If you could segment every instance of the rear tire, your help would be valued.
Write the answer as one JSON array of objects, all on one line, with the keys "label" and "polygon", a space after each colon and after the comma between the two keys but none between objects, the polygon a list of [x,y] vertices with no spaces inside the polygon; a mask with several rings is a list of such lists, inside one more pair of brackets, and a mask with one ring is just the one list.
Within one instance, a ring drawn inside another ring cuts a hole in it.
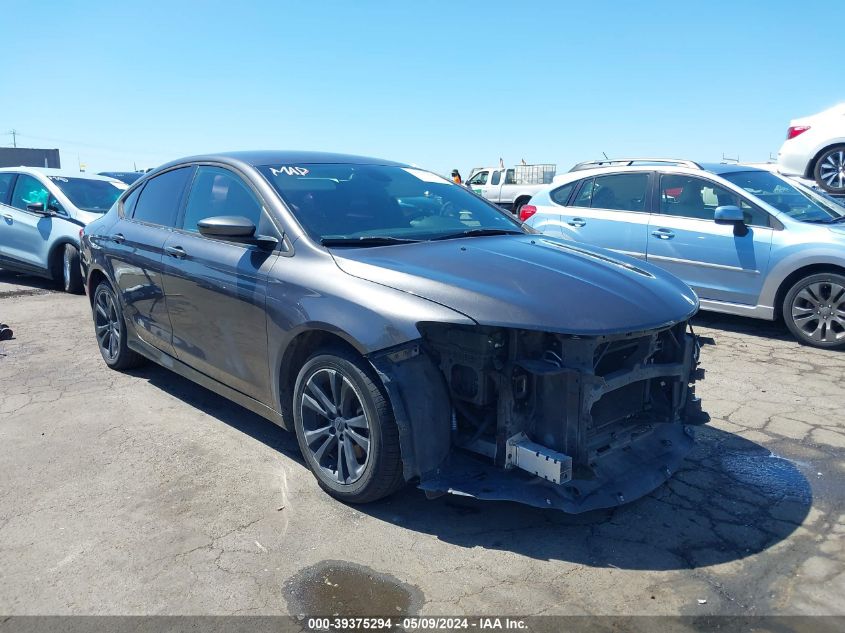
[{"label": "rear tire", "polygon": [[513,204],[512,211],[513,215],[519,220],[519,215],[522,207],[529,203],[529,199],[520,199]]},{"label": "rear tire", "polygon": [[826,191],[833,194],[845,195],[845,145],[837,145],[826,150],[819,158],[815,165],[813,172],[814,179],[819,186]]},{"label": "rear tire", "polygon": [[845,348],[845,276],[833,273],[820,273],[803,278],[795,283],[786,294],[782,307],[782,312],[785,323],[793,335],[803,344],[815,347],[829,349],[838,349]]},{"label": "rear tire", "polygon": [[70,244],[66,244],[63,250],[62,265],[62,275],[63,287],[66,292],[74,294],[81,294],[83,289],[83,283],[80,265],[79,250],[74,246]]},{"label": "rear tire", "polygon": [[97,287],[93,296],[92,308],[95,330],[95,334],[100,352],[104,360],[109,367],[116,370],[124,370],[136,367],[144,362],[144,357],[128,348],[127,343],[127,329],[119,302],[114,292],[109,284],[103,280]]},{"label": "rear tire", "polygon": [[330,348],[311,355],[299,372],[293,393],[293,410],[295,431],[300,448],[307,464],[323,489],[338,500],[348,503],[368,503],[388,496],[404,485],[398,430],[390,404],[376,375],[365,361],[350,351],[340,348]]}]

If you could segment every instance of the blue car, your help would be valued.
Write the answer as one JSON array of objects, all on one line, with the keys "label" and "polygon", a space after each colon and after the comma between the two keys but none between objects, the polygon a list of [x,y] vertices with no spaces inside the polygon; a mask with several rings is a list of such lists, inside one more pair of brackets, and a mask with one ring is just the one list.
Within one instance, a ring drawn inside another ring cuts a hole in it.
[{"label": "blue car", "polygon": [[801,343],[822,348],[845,348],[845,207],[801,185],[765,170],[740,165],[700,164],[685,160],[651,159],[621,159],[581,163],[536,194],[521,212],[521,219],[543,233],[605,248],[650,262],[679,277],[697,292],[702,309],[769,320],[782,317],[790,331]]}]

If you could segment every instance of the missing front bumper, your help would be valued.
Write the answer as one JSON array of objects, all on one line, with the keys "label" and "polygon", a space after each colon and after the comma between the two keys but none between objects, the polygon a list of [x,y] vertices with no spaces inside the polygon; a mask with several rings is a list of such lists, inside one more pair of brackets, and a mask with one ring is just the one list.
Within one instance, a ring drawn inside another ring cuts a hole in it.
[{"label": "missing front bumper", "polygon": [[561,485],[515,470],[502,470],[487,460],[461,451],[454,451],[435,475],[419,484],[424,491],[449,493],[486,500],[511,501],[542,508],[551,508],[574,514],[621,505],[650,493],[670,478],[677,470],[693,446],[692,431],[678,425],[660,425],[648,436],[631,445],[628,450],[608,454],[601,461],[594,479],[572,479]]}]

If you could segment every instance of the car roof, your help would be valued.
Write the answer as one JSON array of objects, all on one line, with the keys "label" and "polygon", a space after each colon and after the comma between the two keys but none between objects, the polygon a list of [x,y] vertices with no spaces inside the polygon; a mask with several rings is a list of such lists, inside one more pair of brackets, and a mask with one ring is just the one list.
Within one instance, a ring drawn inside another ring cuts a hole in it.
[{"label": "car roof", "polygon": [[768,170],[748,165],[729,163],[702,163],[701,165],[703,169],[717,175],[739,172],[764,172]]},{"label": "car roof", "polygon": [[698,163],[699,168],[673,164],[629,165],[603,165],[566,172],[555,177],[553,184],[562,184],[589,177],[609,173],[655,171],[667,173],[680,173],[690,175],[700,174],[706,172],[719,176],[737,172],[766,172],[767,170],[747,165],[728,163]]},{"label": "car roof", "polygon": [[114,182],[114,178],[107,177],[89,173],[62,169],[24,166],[12,167],[0,168],[0,172],[11,172],[31,174],[39,174],[51,177],[77,178],[82,179],[99,180],[103,181]]},{"label": "car roof", "polygon": [[176,160],[160,167],[166,167],[183,163],[196,162],[218,162],[234,164],[246,164],[254,167],[268,165],[313,164],[317,163],[366,164],[383,165],[409,167],[407,164],[376,158],[345,154],[324,152],[285,150],[257,150],[253,151],[243,151],[225,152],[187,157]]}]

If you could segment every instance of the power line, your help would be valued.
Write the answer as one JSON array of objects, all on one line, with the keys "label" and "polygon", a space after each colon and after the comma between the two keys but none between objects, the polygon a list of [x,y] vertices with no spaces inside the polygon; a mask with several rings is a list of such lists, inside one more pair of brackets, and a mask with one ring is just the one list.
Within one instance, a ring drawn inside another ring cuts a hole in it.
[{"label": "power line", "polygon": [[27,134],[22,134],[15,130],[13,130],[8,133],[37,141],[45,141],[53,143],[104,151],[122,154],[130,153],[131,154],[142,154],[158,156],[164,154],[170,154],[179,153],[166,150],[152,151],[121,147],[98,145],[70,140],[36,136]]}]

